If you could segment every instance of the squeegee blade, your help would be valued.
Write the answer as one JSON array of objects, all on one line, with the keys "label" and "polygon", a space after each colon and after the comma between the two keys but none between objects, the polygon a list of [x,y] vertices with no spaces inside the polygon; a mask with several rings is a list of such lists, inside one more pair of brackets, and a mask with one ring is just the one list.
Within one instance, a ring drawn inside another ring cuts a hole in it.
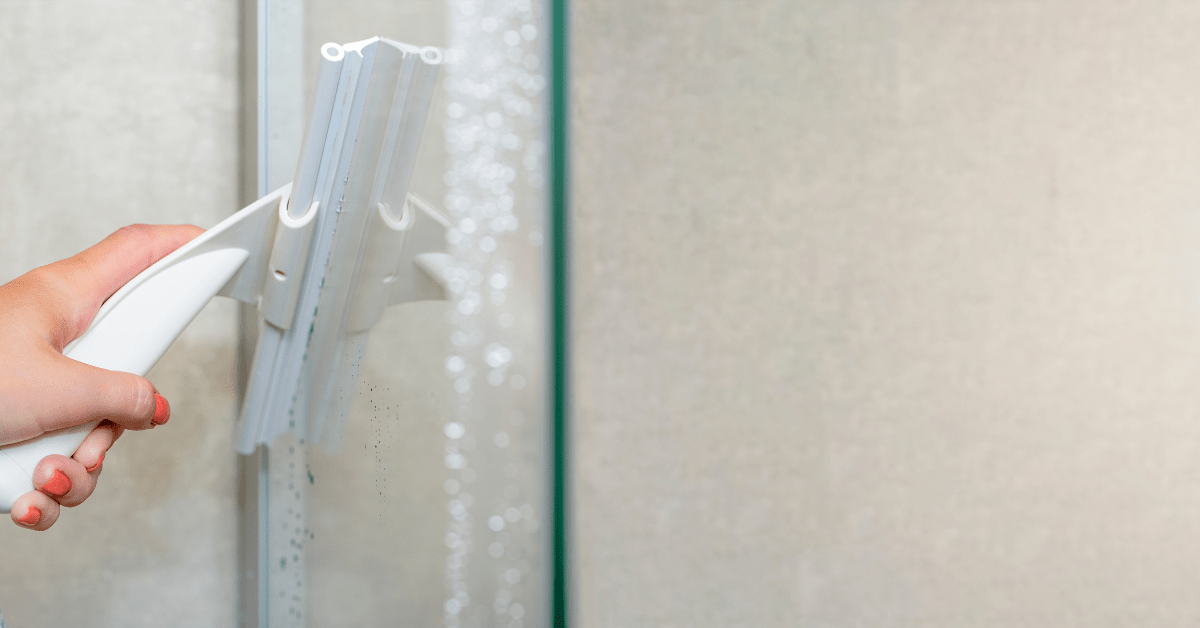
[{"label": "squeegee blade", "polygon": [[[319,442],[332,452],[339,444],[370,332],[361,328],[361,321],[378,319],[362,313],[361,303],[379,303],[380,310],[389,302],[388,295],[369,294],[387,287],[358,281],[369,246],[380,246],[380,237],[371,235],[390,224],[380,208],[404,208],[410,180],[442,56],[437,49],[414,47],[381,38],[342,45],[326,44],[289,205],[287,215],[296,219],[315,203],[316,211],[294,307],[285,329],[261,317],[259,341],[239,422],[237,449],[247,454],[260,444],[270,445],[280,433],[291,432],[303,442]],[[385,244],[399,246],[403,239],[392,239]]]}]

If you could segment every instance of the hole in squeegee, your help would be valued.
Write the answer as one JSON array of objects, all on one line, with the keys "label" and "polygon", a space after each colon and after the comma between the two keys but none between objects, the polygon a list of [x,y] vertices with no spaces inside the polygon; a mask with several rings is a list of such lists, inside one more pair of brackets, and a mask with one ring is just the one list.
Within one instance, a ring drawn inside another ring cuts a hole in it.
[{"label": "hole in squeegee", "polygon": [[275,270],[274,275],[276,279],[281,281],[285,281],[287,277],[286,273],[280,270]]}]

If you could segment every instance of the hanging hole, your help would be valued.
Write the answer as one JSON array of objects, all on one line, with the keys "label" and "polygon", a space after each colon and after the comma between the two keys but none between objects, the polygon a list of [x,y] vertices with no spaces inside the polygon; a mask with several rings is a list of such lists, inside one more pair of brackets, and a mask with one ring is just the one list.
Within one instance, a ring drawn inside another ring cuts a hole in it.
[{"label": "hanging hole", "polygon": [[330,61],[340,61],[344,56],[344,51],[341,46],[332,42],[324,44],[321,48],[321,53],[323,57]]},{"label": "hanging hole", "polygon": [[441,49],[433,46],[427,46],[421,50],[420,57],[421,55],[422,60],[431,65],[437,65],[443,62],[443,53]]},{"label": "hanging hole", "polygon": [[280,281],[286,281],[287,277],[286,273],[280,270],[275,270],[274,273],[275,278]]},{"label": "hanging hole", "polygon": [[396,281],[397,277],[397,273],[391,273],[383,278],[383,283],[390,284]]}]

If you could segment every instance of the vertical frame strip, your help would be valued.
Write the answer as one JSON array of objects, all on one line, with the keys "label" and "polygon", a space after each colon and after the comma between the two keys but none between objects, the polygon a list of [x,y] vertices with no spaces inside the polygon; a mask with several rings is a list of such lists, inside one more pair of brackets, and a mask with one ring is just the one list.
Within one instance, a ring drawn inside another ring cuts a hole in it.
[{"label": "vertical frame strip", "polygon": [[[242,65],[242,94],[241,199],[244,206],[288,182],[293,174],[301,143],[304,100],[303,62],[304,0],[242,0],[241,15]],[[295,478],[305,473],[302,454],[290,453],[275,456],[276,464],[272,466],[270,452],[261,446],[254,454],[238,457],[239,552],[238,623],[245,627],[289,626],[298,627],[305,625],[302,549],[283,545],[287,535],[269,534],[283,525],[287,507],[302,509],[303,501],[297,492],[277,489],[295,484]],[[237,362],[239,400],[244,399],[253,351],[257,343],[258,311],[243,304],[239,309],[239,344]],[[288,556],[291,567],[273,582],[269,575],[281,556]],[[272,483],[283,500],[271,503]],[[285,589],[289,594],[281,601],[276,593]]]},{"label": "vertical frame strip", "polygon": [[551,166],[552,278],[553,321],[552,326],[553,367],[552,380],[553,434],[553,470],[554,500],[552,621],[555,628],[566,628],[570,622],[569,589],[570,584],[569,485],[570,343],[569,182],[569,38],[570,28],[568,0],[551,0],[551,73],[550,108],[551,130]]}]

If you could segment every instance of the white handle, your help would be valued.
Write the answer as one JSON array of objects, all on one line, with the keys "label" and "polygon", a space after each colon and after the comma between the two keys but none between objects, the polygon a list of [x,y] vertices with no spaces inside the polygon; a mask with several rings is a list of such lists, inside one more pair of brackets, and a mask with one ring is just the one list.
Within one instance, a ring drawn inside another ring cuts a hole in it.
[{"label": "white handle", "polygon": [[[214,250],[187,258],[175,257],[166,258],[137,276],[105,303],[87,331],[64,351],[64,355],[86,364],[110,370],[129,372],[144,376],[162,356],[183,330],[241,267],[249,256],[249,252],[238,247]],[[49,454],[72,455],[97,423],[91,423],[45,434],[39,437],[0,448],[0,512],[8,513],[19,496],[34,489],[31,477],[36,464]]]},{"label": "white handle", "polygon": [[[137,275],[105,302],[86,331],[63,350],[66,357],[97,367],[144,376],[203,308],[217,293],[253,304],[259,299],[267,261],[261,251],[268,250],[275,232],[280,205],[286,206],[290,183],[242,209]],[[52,432],[23,442],[0,447],[0,513],[9,513],[17,497],[33,489],[32,472],[40,460],[51,453],[72,456],[97,422]]]}]

